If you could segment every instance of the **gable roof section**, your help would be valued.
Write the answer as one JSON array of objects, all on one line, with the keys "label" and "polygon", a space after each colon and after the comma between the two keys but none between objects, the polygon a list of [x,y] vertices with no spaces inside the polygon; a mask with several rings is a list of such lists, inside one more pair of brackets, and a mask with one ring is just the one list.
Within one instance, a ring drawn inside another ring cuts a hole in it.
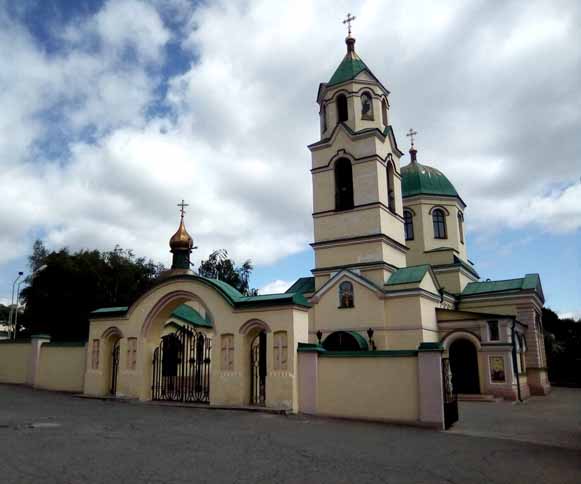
[{"label": "gable roof section", "polygon": [[212,328],[213,326],[212,322],[202,317],[199,312],[190,306],[186,304],[182,304],[175,309],[171,314],[171,316],[184,322],[190,324],[194,326],[198,326],[203,327]]},{"label": "gable roof section", "polygon": [[[296,305],[309,308],[311,305],[301,293],[288,292],[279,294],[275,294],[251,296],[245,296],[232,286],[223,281],[204,277],[192,274],[181,274],[165,278],[159,283],[163,283],[173,279],[182,279],[198,281],[215,289],[229,304],[235,308],[264,307],[284,305]],[[118,317],[127,315],[129,307],[120,307],[100,308],[90,313],[90,318],[95,319],[99,318]]]},{"label": "gable roof section", "polygon": [[302,294],[309,293],[313,293],[315,290],[315,277],[301,277],[293,284],[291,286],[285,293],[298,293]]},{"label": "gable roof section", "polygon": [[348,269],[342,269],[324,283],[322,287],[311,296],[310,300],[316,302],[331,288],[343,277],[346,276],[373,291],[378,293],[383,294],[383,290],[370,280],[363,276]]},{"label": "gable roof section", "polygon": [[521,278],[509,279],[505,280],[472,282],[468,283],[462,292],[460,297],[467,297],[481,295],[504,293],[505,294],[525,292],[533,292],[537,294],[544,303],[544,297],[539,274],[528,274]]},{"label": "gable roof section", "polygon": [[392,274],[388,280],[385,285],[388,286],[401,284],[420,283],[430,269],[430,265],[426,264],[422,265],[400,268]]}]

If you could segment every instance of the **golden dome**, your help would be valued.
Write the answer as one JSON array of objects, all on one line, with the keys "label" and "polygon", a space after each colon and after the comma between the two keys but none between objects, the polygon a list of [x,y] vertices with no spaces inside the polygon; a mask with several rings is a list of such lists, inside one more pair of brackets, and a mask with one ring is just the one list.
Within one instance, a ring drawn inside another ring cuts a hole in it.
[{"label": "golden dome", "polygon": [[175,234],[171,238],[169,244],[172,251],[177,249],[180,250],[191,250],[193,247],[193,239],[188,233],[185,227],[182,216],[179,227]]}]

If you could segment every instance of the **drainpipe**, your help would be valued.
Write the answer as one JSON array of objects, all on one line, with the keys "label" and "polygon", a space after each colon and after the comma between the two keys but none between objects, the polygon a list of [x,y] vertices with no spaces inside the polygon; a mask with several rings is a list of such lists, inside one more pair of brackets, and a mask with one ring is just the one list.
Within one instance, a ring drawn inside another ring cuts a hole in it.
[{"label": "drainpipe", "polygon": [[519,375],[517,359],[516,342],[516,333],[515,329],[516,323],[516,319],[513,319],[511,333],[512,331],[512,351],[513,367],[515,372],[517,385],[517,389],[518,401],[520,402],[524,401],[522,399],[519,379]]}]

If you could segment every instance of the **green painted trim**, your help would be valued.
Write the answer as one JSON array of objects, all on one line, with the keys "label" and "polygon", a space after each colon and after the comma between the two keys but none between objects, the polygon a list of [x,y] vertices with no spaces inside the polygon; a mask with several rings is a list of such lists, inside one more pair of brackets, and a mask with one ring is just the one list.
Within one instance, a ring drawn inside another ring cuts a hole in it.
[{"label": "green painted trim", "polygon": [[339,351],[325,351],[324,349],[320,356],[327,357],[338,357],[336,358],[345,357],[351,358],[382,357],[416,357],[418,354],[418,350],[387,350],[365,351],[356,351],[352,352],[348,351],[343,352]]},{"label": "green painted trim", "polygon": [[420,352],[428,352],[435,351],[440,352],[444,351],[444,348],[441,342],[424,342],[420,344],[418,350]]},{"label": "green painted trim", "polygon": [[322,347],[322,346],[317,343],[304,343],[298,342],[297,352],[316,352],[318,353],[327,351]]}]

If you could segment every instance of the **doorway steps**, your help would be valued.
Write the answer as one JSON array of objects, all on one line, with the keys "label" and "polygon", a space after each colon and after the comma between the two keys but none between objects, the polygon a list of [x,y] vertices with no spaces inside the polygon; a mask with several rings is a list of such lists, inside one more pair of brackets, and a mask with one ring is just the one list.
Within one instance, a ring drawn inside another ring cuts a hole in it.
[{"label": "doorway steps", "polygon": [[494,395],[488,394],[458,394],[458,401],[467,401],[484,402],[495,403],[502,400],[502,398],[495,397]]}]

